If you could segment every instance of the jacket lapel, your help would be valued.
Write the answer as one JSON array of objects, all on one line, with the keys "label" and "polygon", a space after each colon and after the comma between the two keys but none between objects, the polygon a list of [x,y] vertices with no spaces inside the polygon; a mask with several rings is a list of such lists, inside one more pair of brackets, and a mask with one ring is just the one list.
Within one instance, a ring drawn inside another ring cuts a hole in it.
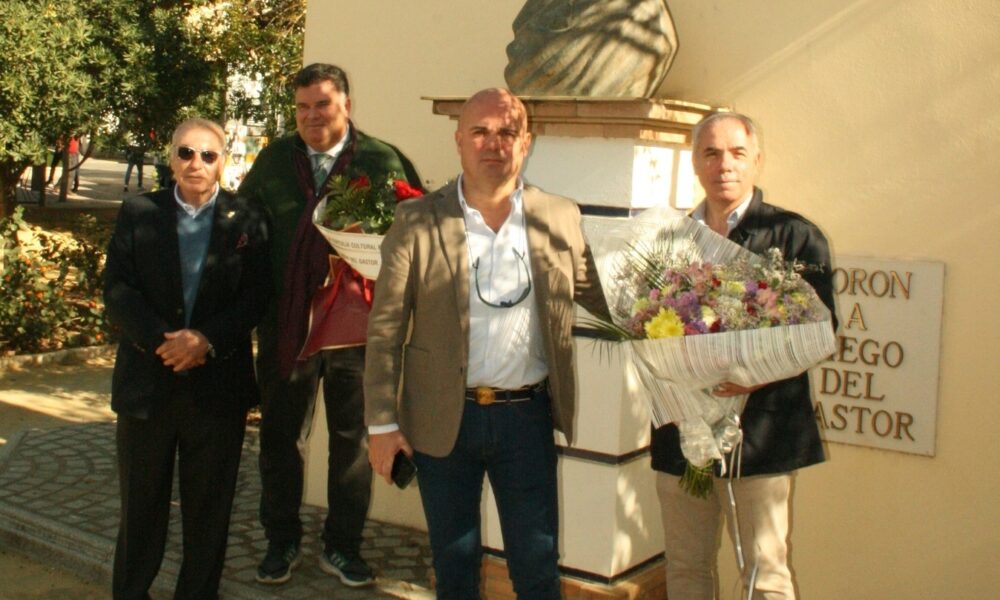
[{"label": "jacket lapel", "polygon": [[177,213],[179,209],[174,196],[174,188],[171,186],[153,196],[159,210],[159,226],[163,232],[163,276],[166,280],[165,288],[172,297],[172,304],[180,309],[181,318],[177,321],[183,327],[183,309],[184,305],[179,246],[177,231]]},{"label": "jacket lapel", "polygon": [[550,249],[549,210],[549,205],[540,195],[537,188],[525,186],[523,196],[523,207],[527,232],[532,279],[535,283],[538,304],[543,307],[549,296],[547,272],[551,266],[547,253]]},{"label": "jacket lapel", "polygon": [[468,340],[469,324],[469,270],[468,247],[464,216],[458,197],[457,179],[434,198],[434,211],[444,255],[451,273],[460,323],[464,339]]},{"label": "jacket lapel", "polygon": [[758,221],[761,219],[761,213],[762,193],[760,189],[755,187],[751,201],[747,208],[746,212],[737,227],[732,230],[727,238],[745,248],[749,248],[751,243],[751,239],[760,229]]},{"label": "jacket lapel", "polygon": [[230,230],[235,222],[236,214],[230,203],[231,195],[227,192],[220,189],[213,211],[212,228],[210,239],[203,262],[202,271],[192,316],[191,323],[195,322],[195,317],[204,303],[203,299],[213,282],[214,275],[225,253],[227,244],[236,243],[231,240]]}]

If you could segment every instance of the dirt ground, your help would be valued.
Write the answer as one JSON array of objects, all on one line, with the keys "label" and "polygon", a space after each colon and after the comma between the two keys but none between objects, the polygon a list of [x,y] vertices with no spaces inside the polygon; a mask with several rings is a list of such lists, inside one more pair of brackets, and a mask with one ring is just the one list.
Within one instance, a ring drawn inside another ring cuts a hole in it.
[{"label": "dirt ground", "polygon": [[110,589],[107,585],[88,581],[69,573],[30,559],[0,546],[0,584],[3,588],[0,592],[0,600],[98,600],[110,597]]},{"label": "dirt ground", "polygon": [[[109,406],[110,379],[113,362],[110,358],[99,358],[80,365],[35,367],[23,370],[12,370],[0,376],[0,447],[14,434],[30,428],[47,429],[64,426],[73,423],[115,420]],[[0,600],[40,599],[45,600],[94,600],[110,597],[108,583],[90,581],[37,558],[26,556],[0,542]]]}]

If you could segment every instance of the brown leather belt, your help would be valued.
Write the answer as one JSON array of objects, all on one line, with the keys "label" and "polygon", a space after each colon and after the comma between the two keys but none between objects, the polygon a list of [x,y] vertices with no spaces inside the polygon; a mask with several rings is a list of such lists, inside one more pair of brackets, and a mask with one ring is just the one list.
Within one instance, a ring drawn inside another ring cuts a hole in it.
[{"label": "brown leather belt", "polygon": [[526,401],[531,399],[534,393],[542,390],[544,385],[544,381],[533,385],[512,390],[495,388],[484,386],[480,386],[473,388],[467,388],[465,395],[466,400],[475,402],[480,405],[485,406],[497,403],[509,403]]}]

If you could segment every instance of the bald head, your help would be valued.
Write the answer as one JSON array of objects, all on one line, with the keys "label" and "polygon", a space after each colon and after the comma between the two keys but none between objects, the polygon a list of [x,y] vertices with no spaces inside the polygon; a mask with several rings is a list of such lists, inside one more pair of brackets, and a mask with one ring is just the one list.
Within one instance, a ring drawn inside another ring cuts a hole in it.
[{"label": "bald head", "polygon": [[531,143],[531,135],[528,131],[527,115],[525,105],[507,89],[489,88],[476,93],[467,100],[460,113],[455,138],[461,159],[465,183],[504,193],[516,184]]},{"label": "bald head", "polygon": [[467,121],[472,114],[476,114],[484,109],[493,110],[504,114],[513,120],[518,122],[522,130],[527,131],[527,114],[526,109],[522,101],[505,88],[488,88],[478,92],[472,96],[464,103],[459,116],[458,128],[463,129],[463,121]]}]

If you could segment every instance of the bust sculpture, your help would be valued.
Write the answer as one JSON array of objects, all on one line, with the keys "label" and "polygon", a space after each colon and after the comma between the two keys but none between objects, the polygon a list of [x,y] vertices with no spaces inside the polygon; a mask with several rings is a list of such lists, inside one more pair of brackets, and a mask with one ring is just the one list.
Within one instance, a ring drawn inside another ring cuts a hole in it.
[{"label": "bust sculpture", "polygon": [[670,68],[678,46],[676,33],[666,0],[527,0],[513,23],[514,39],[507,47],[508,64],[504,72],[507,85],[515,93],[521,95],[650,98],[655,93]]}]

